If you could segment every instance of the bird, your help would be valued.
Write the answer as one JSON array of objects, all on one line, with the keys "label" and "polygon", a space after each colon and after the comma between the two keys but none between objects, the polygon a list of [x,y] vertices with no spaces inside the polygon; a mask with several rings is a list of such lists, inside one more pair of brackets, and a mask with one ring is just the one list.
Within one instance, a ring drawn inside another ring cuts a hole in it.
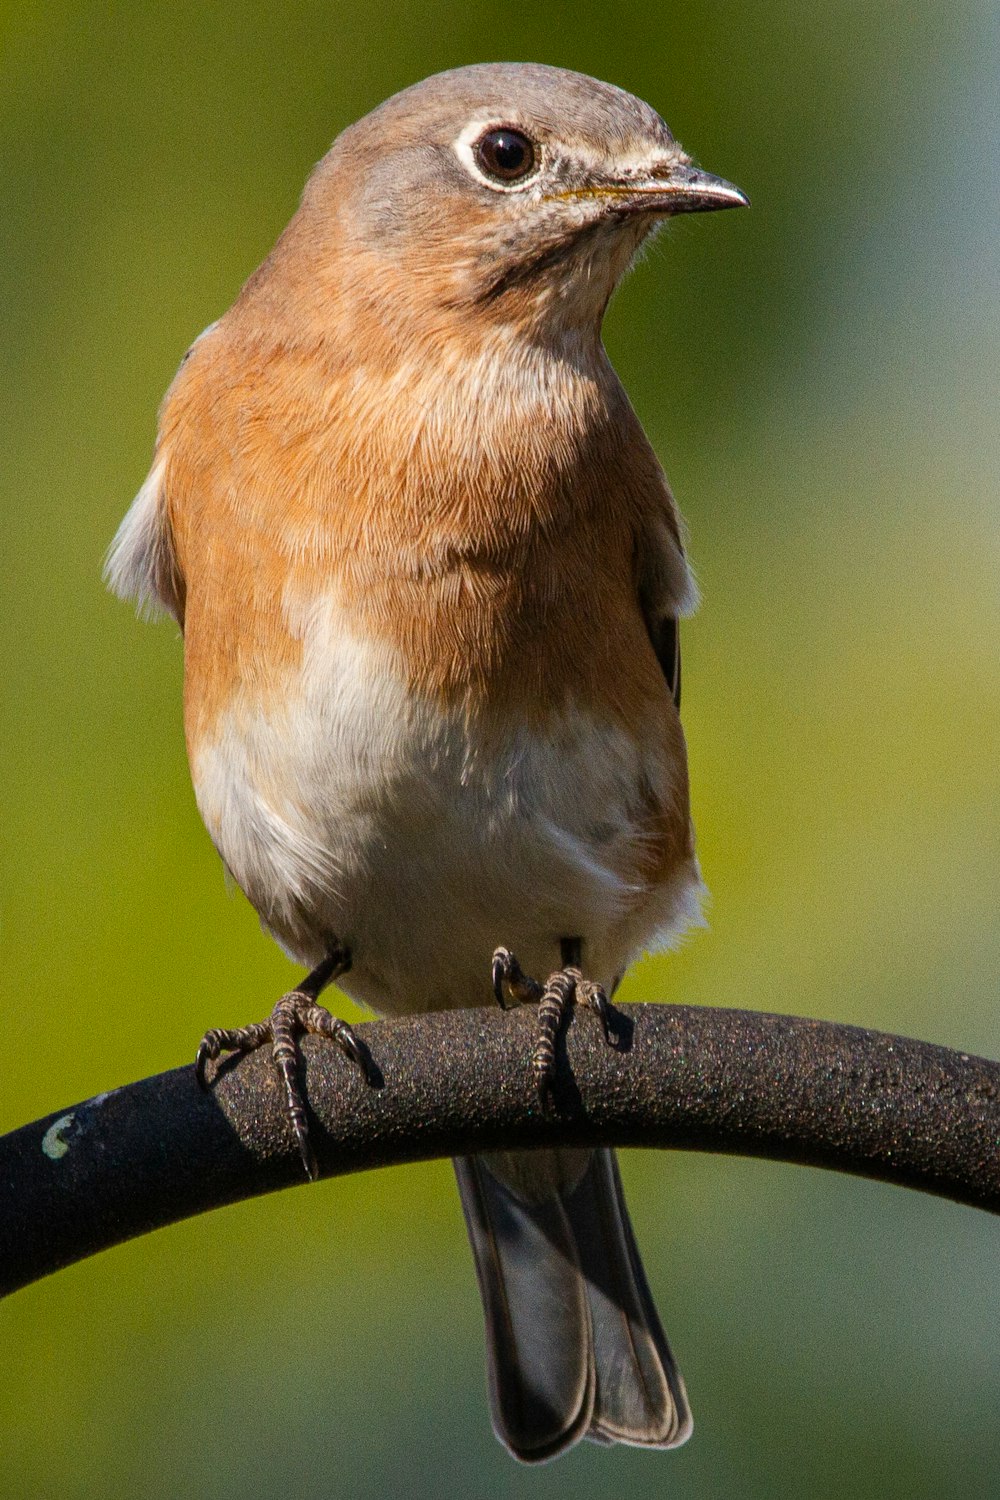
[{"label": "bird", "polygon": [[[653,232],[674,215],[746,205],[739,188],[696,167],[652,106],[612,84],[544,64],[490,62],[445,71],[408,87],[344,130],[309,176],[297,212],[229,310],[188,349],[160,409],[153,466],[112,542],[105,573],[114,593],[174,617],[184,635],[184,732],[198,809],[225,867],[284,950],[310,972],[260,1023],[207,1031],[198,1053],[199,1078],[219,1055],[271,1045],[306,1172],[316,1174],[297,1062],[300,1034],[319,1033],[365,1070],[369,1060],[350,1027],[318,1003],[329,982],[381,1016],[512,1002],[538,1004],[538,1036],[528,1070],[542,1104],[551,1108],[557,1031],[575,1002],[610,1024],[610,994],[636,956],[672,947],[700,917],[703,887],[694,845],[680,698],[679,622],[698,600],[680,516],[662,469],[604,349],[600,328],[611,294]],[[491,1416],[498,1439],[523,1462],[550,1460],[580,1440],[673,1448],[691,1433],[690,1404],[642,1269],[613,1151],[559,1148],[463,1157],[454,1163],[485,1311]]]}]

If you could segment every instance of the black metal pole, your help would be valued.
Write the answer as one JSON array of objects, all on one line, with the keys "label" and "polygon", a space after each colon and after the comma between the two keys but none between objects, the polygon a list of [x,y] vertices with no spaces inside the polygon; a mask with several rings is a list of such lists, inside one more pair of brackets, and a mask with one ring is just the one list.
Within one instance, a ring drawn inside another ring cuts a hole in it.
[{"label": "black metal pole", "polygon": [[[558,1142],[686,1149],[749,1155],[840,1170],[941,1195],[1000,1213],[1000,1064],[922,1042],[820,1021],[727,1009],[647,1005],[618,1007],[616,1046],[607,1047],[594,1017],[580,1013],[565,1033],[553,1106],[544,1113],[534,1093],[529,1064],[535,1030],[532,1009],[455,1011],[357,1027],[373,1058],[379,1081],[370,1087],[338,1049],[309,1037],[302,1046],[314,1144],[322,1176],[494,1148],[529,1148]],[[143,1080],[32,1123],[0,1139],[0,1295],[126,1239],[203,1211],[305,1181],[267,1049],[220,1068],[210,1093],[200,1092],[190,1066]]]}]

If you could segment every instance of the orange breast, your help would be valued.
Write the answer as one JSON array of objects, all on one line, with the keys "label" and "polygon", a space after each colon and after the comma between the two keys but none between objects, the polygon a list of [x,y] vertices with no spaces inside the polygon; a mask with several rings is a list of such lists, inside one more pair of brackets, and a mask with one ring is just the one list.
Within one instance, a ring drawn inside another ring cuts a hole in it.
[{"label": "orange breast", "polygon": [[648,835],[637,852],[636,878],[654,883],[691,851],[685,761],[680,725],[645,629],[636,591],[636,539],[650,509],[664,510],[663,477],[602,353],[588,369],[504,344],[446,343],[431,362],[372,346],[352,365],[330,363],[328,339],[285,343],[247,331],[231,313],[216,335],[197,346],[167,400],[160,425],[169,521],[187,592],[185,627],[185,718],[190,751],[214,736],[221,713],[273,712],[293,686],[302,664],[303,626],[312,601],[333,595],[346,627],[364,641],[380,642],[411,691],[472,715],[480,726],[537,722],[572,705],[625,725],[641,740],[660,744],[673,773],[668,797],[650,795]]},{"label": "orange breast", "polygon": [[[297,651],[286,607],[288,595],[335,588],[362,632],[391,640],[407,678],[429,692],[482,698],[495,693],[551,703],[570,692],[631,719],[656,683],[635,594],[635,539],[650,482],[657,479],[636,423],[594,379],[572,378],[539,393],[531,369],[507,379],[491,353],[431,370],[333,372],[314,352],[222,345],[180,382],[163,413],[161,445],[167,456],[166,491],[176,553],[187,584],[188,661],[204,699],[191,710],[206,723],[238,683],[266,694],[269,674],[261,665],[293,662]],[[519,381],[526,387],[522,401],[509,400]]]}]

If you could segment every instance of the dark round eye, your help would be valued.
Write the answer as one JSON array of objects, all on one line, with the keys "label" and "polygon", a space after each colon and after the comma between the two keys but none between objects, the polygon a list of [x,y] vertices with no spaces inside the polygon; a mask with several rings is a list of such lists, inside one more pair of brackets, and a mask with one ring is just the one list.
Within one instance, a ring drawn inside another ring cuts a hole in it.
[{"label": "dark round eye", "polygon": [[489,131],[480,139],[473,150],[477,164],[486,175],[500,182],[515,182],[523,179],[531,173],[536,163],[536,149],[531,140],[519,131],[511,128],[497,128]]}]

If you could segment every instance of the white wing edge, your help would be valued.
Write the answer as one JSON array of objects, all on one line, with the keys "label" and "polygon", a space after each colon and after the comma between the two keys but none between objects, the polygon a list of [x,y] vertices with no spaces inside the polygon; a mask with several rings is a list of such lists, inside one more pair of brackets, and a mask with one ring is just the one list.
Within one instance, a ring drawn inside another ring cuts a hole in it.
[{"label": "white wing edge", "polygon": [[166,461],[161,455],[156,461],[121,523],[108,551],[104,567],[104,579],[110,590],[122,600],[134,600],[142,617],[153,618],[166,613],[180,620],[180,605],[176,588],[176,570],[165,511],[164,476]]}]

